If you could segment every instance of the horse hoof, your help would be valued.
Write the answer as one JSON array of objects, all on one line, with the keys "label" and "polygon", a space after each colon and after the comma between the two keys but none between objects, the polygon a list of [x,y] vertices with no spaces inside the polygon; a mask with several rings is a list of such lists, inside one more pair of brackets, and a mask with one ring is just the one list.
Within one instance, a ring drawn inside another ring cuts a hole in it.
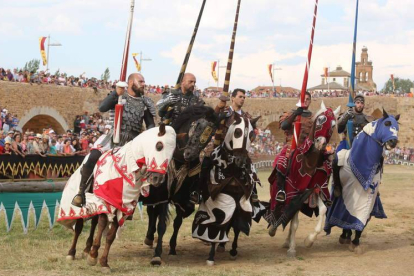
[{"label": "horse hoof", "polygon": [[287,257],[291,258],[295,258],[296,256],[296,251],[294,250],[288,250],[287,253]]},{"label": "horse hoof", "polygon": [[95,266],[97,264],[98,260],[97,258],[94,258],[89,255],[88,254],[87,260],[87,264],[91,266]]},{"label": "horse hoof", "polygon": [[214,266],[215,264],[215,262],[214,261],[206,260],[207,267],[208,266]]},{"label": "horse hoof", "polygon": [[349,246],[349,250],[352,252],[353,252],[357,255],[362,255],[364,252],[364,248],[363,250],[362,246],[358,245],[354,245],[352,242]]},{"label": "horse hoof", "polygon": [[161,266],[161,264],[162,262],[160,257],[153,257],[151,261],[151,265],[154,266]]},{"label": "horse hoof", "polygon": [[144,245],[148,246],[149,248],[153,248],[153,245],[154,241],[147,238],[145,238],[144,243]]},{"label": "horse hoof", "polygon": [[75,256],[71,255],[67,255],[66,257],[66,261],[69,262],[70,262],[75,260]]},{"label": "horse hoof", "polygon": [[273,226],[272,225],[269,229],[268,234],[269,232],[269,236],[274,237],[276,233],[277,228]]},{"label": "horse hoof", "polygon": [[102,267],[101,270],[102,273],[107,274],[111,273],[111,268],[109,267]]},{"label": "horse hoof", "polygon": [[237,255],[238,257],[237,251],[233,252],[231,249],[230,254],[230,260],[234,260],[233,261],[237,259]]},{"label": "horse hoof", "polygon": [[218,246],[216,250],[218,253],[222,253],[225,252],[225,247],[223,246]]},{"label": "horse hoof", "polygon": [[342,244],[351,244],[351,239],[348,239],[340,237],[339,239],[339,243]]},{"label": "horse hoof", "polygon": [[307,239],[306,237],[304,243],[307,248],[311,248],[312,247],[314,242],[312,241],[311,240],[308,236]]}]

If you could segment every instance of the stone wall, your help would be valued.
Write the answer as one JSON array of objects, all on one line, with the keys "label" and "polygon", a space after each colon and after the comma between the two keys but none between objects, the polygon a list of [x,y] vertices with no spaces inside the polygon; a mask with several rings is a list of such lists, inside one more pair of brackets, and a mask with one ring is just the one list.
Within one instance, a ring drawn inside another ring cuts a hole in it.
[{"label": "stone wall", "polygon": [[[52,117],[61,124],[62,128],[73,128],[73,123],[75,115],[82,114],[85,110],[90,113],[97,112],[99,103],[110,92],[105,90],[100,90],[96,93],[91,89],[86,89],[66,87],[51,85],[34,85],[14,83],[0,81],[0,106],[9,110],[18,115],[22,122],[31,118],[37,115],[48,115]],[[400,137],[400,145],[414,146],[414,139],[412,136],[414,129],[414,120],[411,119],[411,115],[414,114],[414,98],[371,97],[366,97],[366,114],[376,116],[381,116],[383,107],[390,114],[401,114]],[[277,127],[277,122],[280,116],[284,111],[288,111],[294,109],[298,99],[252,99],[248,98],[243,109],[255,116],[263,116],[259,121],[260,128],[270,127],[279,139],[283,139],[283,134]],[[346,110],[347,98],[320,98],[312,100],[311,109],[314,112],[319,110],[322,99],[327,107],[335,108],[340,105],[342,112]],[[214,107],[217,103],[218,99],[205,99],[208,105]],[[155,102],[161,97],[157,95],[151,97]],[[340,138],[333,136],[334,142]]]}]

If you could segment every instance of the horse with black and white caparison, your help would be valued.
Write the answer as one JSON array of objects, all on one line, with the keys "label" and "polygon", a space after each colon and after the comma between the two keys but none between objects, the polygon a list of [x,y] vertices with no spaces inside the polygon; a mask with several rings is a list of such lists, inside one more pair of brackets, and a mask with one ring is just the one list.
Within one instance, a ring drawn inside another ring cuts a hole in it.
[{"label": "horse with black and white caparison", "polygon": [[[326,146],[329,142],[336,124],[336,116],[339,114],[340,106],[334,111],[327,107],[322,103],[319,111],[315,114],[310,136],[305,139],[302,145],[299,145],[289,156],[285,156],[286,152],[282,151],[276,159],[285,160],[285,162],[278,162],[269,179],[271,187],[270,192],[271,197],[270,202],[270,206],[264,217],[269,224],[269,235],[274,236],[279,225],[283,225],[283,229],[290,223],[289,233],[283,247],[288,248],[287,255],[290,257],[296,257],[296,245],[295,236],[299,223],[298,215],[300,211],[311,218],[314,214],[319,217],[317,225],[314,232],[310,234],[305,240],[305,245],[309,247],[313,244],[316,239],[318,234],[322,231],[326,210],[326,205],[330,204],[330,194],[328,188],[328,182],[332,169],[332,153],[326,151]],[[285,181],[286,200],[283,203],[277,200],[278,185],[282,185],[279,181]]]},{"label": "horse with black and white caparison", "polygon": [[[104,229],[111,223],[111,227],[107,233],[105,249],[99,261],[104,271],[111,271],[107,261],[110,248],[115,238],[118,228],[123,225],[125,219],[133,214],[139,198],[142,184],[147,183],[156,186],[160,185],[164,179],[175,148],[176,134],[173,128],[162,124],[157,128],[153,128],[145,131],[122,147],[109,150],[100,157],[94,170],[93,187],[93,193],[86,193],[86,203],[82,208],[71,205],[72,198],[77,194],[81,177],[79,168],[68,181],[63,191],[60,208],[58,214],[58,222],[69,228],[74,228],[75,233],[71,248],[67,256],[67,260],[74,260],[76,253],[76,244],[83,227],[84,220],[92,218],[92,225],[91,230],[84,253],[88,255],[87,260],[89,265],[96,265],[98,254]],[[98,226],[98,231],[94,240],[93,239],[96,226]]]},{"label": "horse with black and white caparison", "polygon": [[260,183],[252,163],[248,155],[251,144],[255,137],[254,127],[258,118],[251,120],[242,117],[238,114],[235,111],[229,119],[230,124],[223,143],[214,149],[211,155],[213,166],[210,172],[210,177],[206,183],[201,183],[202,195],[203,199],[195,216],[192,227],[192,236],[206,242],[211,243],[211,248],[209,256],[207,260],[207,265],[214,265],[214,260],[217,243],[224,243],[229,241],[228,236],[229,229],[233,228],[235,235],[230,254],[232,258],[236,258],[237,254],[237,243],[240,232],[249,235],[250,229],[252,222],[252,204],[250,199],[254,186]]},{"label": "horse with black and white caparison", "polygon": [[157,231],[158,238],[151,264],[158,266],[162,264],[162,240],[167,227],[166,222],[169,216],[168,211],[168,205],[171,204],[175,206],[176,212],[176,216],[173,223],[174,231],[170,240],[170,255],[176,255],[177,236],[183,220],[194,212],[195,208],[195,204],[190,202],[190,194],[193,187],[199,179],[199,174],[201,166],[200,161],[200,153],[207,145],[211,140],[221,119],[216,115],[211,107],[195,105],[187,108],[177,117],[172,126],[175,130],[177,134],[177,145],[168,168],[168,174],[163,184],[158,187],[151,186],[147,192],[146,197],[141,197],[143,204],[147,206],[147,211],[149,219],[147,233],[144,242],[145,245],[152,247],[154,242],[154,235]]},{"label": "horse with black and white caparison", "polygon": [[[383,152],[384,148],[389,149],[395,148],[398,142],[398,138],[399,124],[398,126],[399,115],[396,116],[388,115],[384,109],[383,117],[366,125],[353,141],[352,148],[349,150],[343,149],[337,153],[338,162],[334,169],[334,179],[335,185],[341,187],[339,196],[334,197],[333,204],[329,209],[325,226],[325,230],[329,235],[332,227],[337,226],[343,229],[343,232],[339,239],[340,244],[349,244],[349,249],[361,255],[364,251],[360,244],[360,238],[362,233],[371,217],[382,218],[386,218],[380,197],[379,191],[383,170]],[[351,243],[352,230],[355,230],[355,237]]]}]

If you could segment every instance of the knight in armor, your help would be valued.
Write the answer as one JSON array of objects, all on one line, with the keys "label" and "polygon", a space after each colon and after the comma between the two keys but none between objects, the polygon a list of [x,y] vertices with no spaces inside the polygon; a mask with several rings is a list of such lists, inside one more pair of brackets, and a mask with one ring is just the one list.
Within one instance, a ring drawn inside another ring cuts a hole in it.
[{"label": "knight in armor", "polygon": [[[113,120],[115,112],[114,109],[119,100],[119,96],[122,96],[123,108],[120,131],[120,142],[114,146],[120,147],[132,140],[144,130],[143,122],[147,130],[155,126],[154,118],[156,114],[154,103],[149,97],[144,96],[145,80],[141,74],[137,73],[132,73],[128,78],[127,83],[119,82],[116,87],[116,90],[111,92],[101,103],[99,107],[99,112],[110,112],[110,118]],[[112,140],[113,132],[109,132],[98,144],[94,146],[89,155],[88,159],[83,165],[81,172],[81,181],[79,191],[72,201],[73,206],[82,207],[85,203],[85,191],[93,176],[93,171],[96,164],[102,153],[113,147]],[[127,93],[124,92],[127,86]]]},{"label": "knight in armor", "polygon": [[[344,139],[340,143],[337,148],[337,152],[343,149],[350,149],[352,145],[353,140],[362,130],[368,123],[372,122],[373,118],[364,114],[363,112],[365,105],[365,99],[362,94],[358,94],[354,99],[355,107],[350,109],[339,117],[338,122],[338,134],[344,134]],[[351,120],[352,122],[352,131],[351,135],[347,136],[347,123]],[[350,139],[345,138],[349,137]],[[349,140],[350,146],[348,143]]]},{"label": "knight in armor", "polygon": [[286,179],[287,167],[283,169],[278,169],[279,166],[283,164],[288,164],[288,162],[292,153],[291,150],[291,144],[294,133],[294,125],[297,120],[297,116],[301,115],[301,125],[300,134],[298,138],[297,146],[299,147],[309,135],[313,124],[312,117],[312,112],[308,110],[311,103],[311,95],[309,92],[305,92],[304,106],[291,111],[292,112],[286,112],[281,116],[279,124],[279,128],[283,130],[285,134],[286,138],[286,143],[280,154],[277,155],[275,161],[275,165],[277,173],[277,181],[279,190],[276,195],[276,200],[283,203],[286,199],[285,186]]},{"label": "knight in armor", "polygon": [[[219,117],[223,118],[218,129],[215,134],[214,139],[214,147],[221,145],[227,133],[228,128],[227,119],[231,117],[234,112],[238,113],[241,117],[251,120],[252,116],[247,112],[243,111],[242,108],[244,104],[246,96],[246,91],[239,88],[235,88],[231,94],[231,100],[232,104],[230,106],[226,106],[227,97],[221,96],[218,104],[215,108],[215,112]],[[202,166],[200,176],[200,183],[207,183],[207,182],[212,165],[211,159],[209,155],[211,153],[212,149],[207,151],[203,159]],[[199,199],[198,193],[199,187],[193,192],[191,199],[193,202],[198,203]],[[251,197],[253,201],[258,201],[256,186]]]},{"label": "knight in armor", "polygon": [[196,78],[193,74],[189,73],[185,73],[181,82],[180,89],[176,90],[172,90],[168,93],[163,94],[162,99],[157,102],[158,114],[163,120],[166,124],[171,125],[172,123],[185,108],[189,106],[196,105],[203,105],[205,104],[203,100],[193,94],[195,87],[196,82]]}]

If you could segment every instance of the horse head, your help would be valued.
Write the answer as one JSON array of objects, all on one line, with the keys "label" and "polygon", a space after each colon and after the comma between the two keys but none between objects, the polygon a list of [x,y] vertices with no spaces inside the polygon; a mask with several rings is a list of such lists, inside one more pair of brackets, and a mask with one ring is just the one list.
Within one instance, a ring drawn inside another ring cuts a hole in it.
[{"label": "horse head", "polygon": [[211,140],[216,130],[218,124],[216,116],[213,109],[207,106],[195,106],[187,107],[174,122],[172,127],[174,128],[177,133],[177,147],[173,158],[183,159],[188,162],[200,157],[200,152],[204,149]]},{"label": "horse head", "polygon": [[310,137],[314,142],[315,147],[319,150],[324,149],[329,142],[331,137],[333,133],[333,130],[336,124],[336,119],[340,110],[340,106],[334,111],[330,108],[326,108],[323,102],[321,104],[321,109],[316,113],[313,126],[313,130]]},{"label": "horse head", "polygon": [[400,115],[393,116],[388,114],[384,109],[383,111],[383,117],[371,123],[366,125],[363,130],[364,132],[386,147],[386,149],[390,149],[395,148],[398,142],[398,136],[399,126],[398,122]]},{"label": "horse head", "polygon": [[165,125],[161,123],[159,128],[153,128],[145,131],[137,137],[137,142],[134,138],[134,151],[135,159],[140,169],[138,173],[142,178],[146,178],[151,185],[158,186],[164,181],[169,162],[171,159],[176,146],[176,134],[173,128]]},{"label": "horse head", "polygon": [[224,141],[224,145],[227,151],[234,155],[234,162],[237,167],[242,167],[243,163],[245,165],[248,158],[248,152],[250,148],[252,142],[255,138],[256,134],[255,135],[254,127],[259,117],[251,120],[240,116],[238,113],[234,112],[230,120],[230,124],[225,137]]}]

